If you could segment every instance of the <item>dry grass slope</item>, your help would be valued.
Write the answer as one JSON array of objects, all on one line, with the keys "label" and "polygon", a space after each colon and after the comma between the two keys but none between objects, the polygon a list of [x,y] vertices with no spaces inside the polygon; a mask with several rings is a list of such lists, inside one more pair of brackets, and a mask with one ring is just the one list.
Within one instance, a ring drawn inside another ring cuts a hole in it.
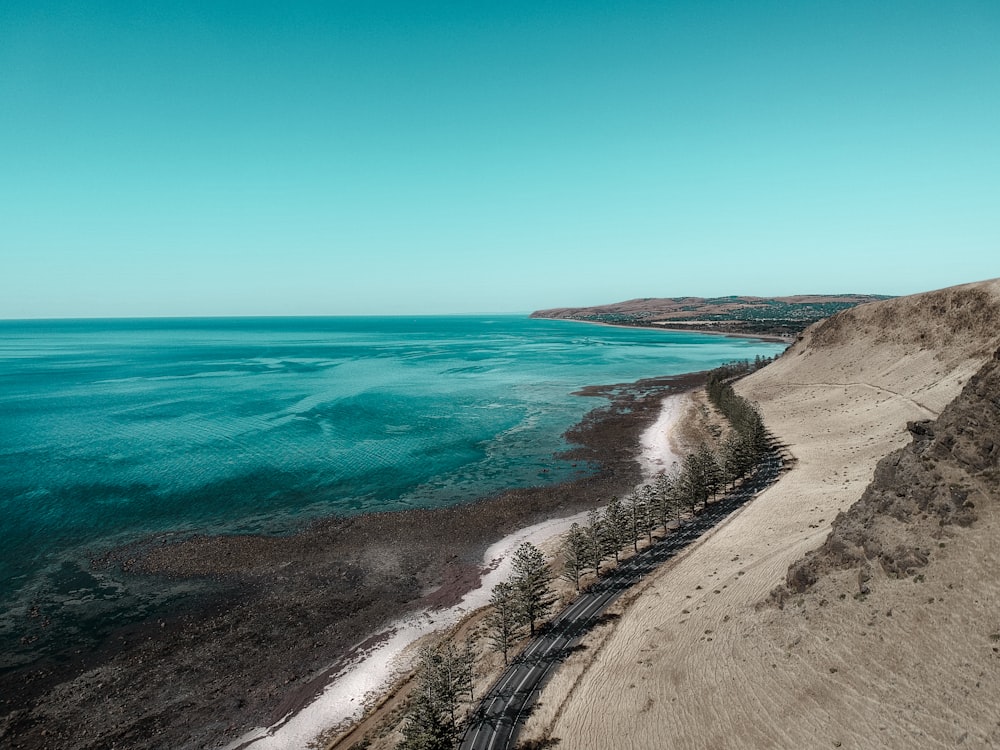
[{"label": "dry grass slope", "polygon": [[[1000,279],[860,306],[810,328],[780,360],[739,384],[742,394],[758,402],[768,424],[798,460],[787,476],[676,562],[650,579],[572,689],[546,691],[541,698],[552,721],[535,720],[527,736],[551,735],[570,748],[758,748],[983,747],[1000,741],[1000,528],[1000,503],[979,499],[988,486],[959,476],[942,458],[936,465],[942,483],[959,486],[953,522],[942,526],[934,508],[905,531],[921,536],[881,540],[890,565],[837,566],[818,571],[802,592],[787,591],[782,609],[769,600],[769,592],[785,581],[788,567],[825,543],[835,517],[862,497],[881,458],[911,442],[907,423],[936,418],[1000,346]],[[896,559],[896,546],[915,548],[921,556]],[[970,522],[966,501],[974,496],[976,520]]]},{"label": "dry grass slope", "polygon": [[991,506],[1000,500],[1000,349],[966,385],[959,397],[950,403],[939,418],[908,423],[913,442],[885,457],[876,466],[874,478],[859,501],[835,518],[830,534],[822,546],[791,566],[785,584],[774,591],[774,600],[780,604],[812,588],[821,577],[833,571],[857,570],[859,597],[869,594],[873,567],[890,578],[903,578],[917,574],[947,544],[942,540],[956,536],[957,528],[971,527],[979,518],[979,513],[991,514]]}]

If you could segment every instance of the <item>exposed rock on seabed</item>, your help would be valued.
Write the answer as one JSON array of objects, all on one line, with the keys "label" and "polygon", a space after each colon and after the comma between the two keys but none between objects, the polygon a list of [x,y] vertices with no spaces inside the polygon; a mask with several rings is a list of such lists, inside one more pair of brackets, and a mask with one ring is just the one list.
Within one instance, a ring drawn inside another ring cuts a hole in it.
[{"label": "exposed rock on seabed", "polygon": [[291,537],[197,537],[176,543],[149,541],[107,553],[101,563],[125,576],[203,582],[209,592],[188,602],[186,609],[115,633],[98,651],[67,656],[0,675],[0,743],[3,747],[72,750],[217,748],[255,726],[268,726],[311,699],[324,686],[324,670],[349,656],[352,646],[410,610],[452,604],[478,582],[480,557],[491,543],[520,528],[597,506],[641,480],[641,468],[635,459],[640,433],[658,417],[662,398],[703,382],[703,375],[695,374],[588,390],[583,395],[609,395],[612,404],[592,412],[566,435],[576,446],[568,457],[598,468],[580,479],[550,487],[517,489],[461,507],[326,519]]}]

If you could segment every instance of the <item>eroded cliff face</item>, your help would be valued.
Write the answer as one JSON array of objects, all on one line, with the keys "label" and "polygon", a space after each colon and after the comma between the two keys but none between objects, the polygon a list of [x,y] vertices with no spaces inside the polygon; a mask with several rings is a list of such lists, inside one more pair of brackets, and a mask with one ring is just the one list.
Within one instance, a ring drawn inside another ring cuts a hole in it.
[{"label": "eroded cliff face", "polygon": [[858,594],[868,594],[872,566],[878,565],[887,576],[899,579],[913,574],[928,564],[950,524],[966,528],[977,521],[976,509],[985,503],[1000,504],[1000,349],[967,383],[958,397],[947,406],[938,419],[909,422],[908,428],[913,438],[910,444],[887,455],[877,464],[873,480],[857,503],[837,516],[825,544],[789,568],[786,583],[774,591],[773,598],[781,604],[789,595],[807,591],[821,577],[832,570],[859,569]]}]

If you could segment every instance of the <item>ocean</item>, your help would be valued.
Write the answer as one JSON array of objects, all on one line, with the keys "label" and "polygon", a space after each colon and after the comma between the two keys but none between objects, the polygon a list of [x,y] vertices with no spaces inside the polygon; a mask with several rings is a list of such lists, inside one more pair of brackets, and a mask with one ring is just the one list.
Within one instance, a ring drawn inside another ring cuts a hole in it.
[{"label": "ocean", "polygon": [[555,457],[567,447],[561,434],[603,401],[573,394],[582,387],[708,369],[725,361],[776,354],[783,345],[694,333],[608,327],[514,316],[386,317],[0,321],[0,507],[4,536],[0,570],[0,646],[19,633],[18,622],[40,604],[81,607],[116,598],[119,584],[88,574],[88,559],[100,551],[156,533],[286,533],[316,517],[463,503],[506,488],[559,482],[589,469]]}]

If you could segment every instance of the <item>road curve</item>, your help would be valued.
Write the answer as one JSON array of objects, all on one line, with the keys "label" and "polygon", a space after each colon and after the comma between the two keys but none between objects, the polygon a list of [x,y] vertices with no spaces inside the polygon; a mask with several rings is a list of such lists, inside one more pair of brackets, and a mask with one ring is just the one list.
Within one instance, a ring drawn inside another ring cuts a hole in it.
[{"label": "road curve", "polygon": [[783,468],[781,452],[773,446],[753,475],[738,488],[726,494],[699,515],[689,520],[649,547],[626,561],[580,596],[556,616],[526,647],[483,698],[470,719],[460,745],[460,750],[501,750],[513,747],[518,732],[544,683],[588,630],[596,624],[604,610],[625,591],[777,480]]}]

